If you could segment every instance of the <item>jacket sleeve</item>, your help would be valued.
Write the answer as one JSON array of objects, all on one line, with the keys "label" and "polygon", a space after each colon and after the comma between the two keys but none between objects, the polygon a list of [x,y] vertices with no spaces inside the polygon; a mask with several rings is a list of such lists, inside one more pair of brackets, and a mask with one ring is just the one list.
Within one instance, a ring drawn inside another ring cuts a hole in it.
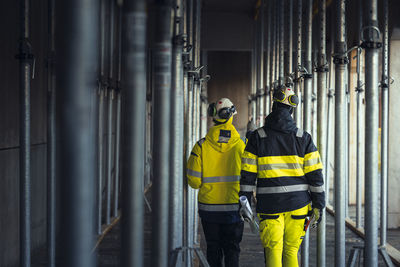
[{"label": "jacket sleeve", "polygon": [[255,188],[258,168],[258,164],[257,160],[258,158],[257,154],[256,137],[256,132],[253,132],[249,137],[247,144],[241,158],[241,170],[240,189],[239,196],[245,195],[248,199],[249,203],[251,203],[251,197]]},{"label": "jacket sleeve", "polygon": [[310,135],[307,135],[306,142],[306,146],[304,160],[303,169],[307,180],[309,185],[310,195],[311,193],[312,204],[313,208],[323,209],[325,206],[325,189],[323,176],[322,171],[323,166],[321,162],[319,153]]},{"label": "jacket sleeve", "polygon": [[197,189],[201,187],[202,181],[202,154],[201,143],[200,141],[195,144],[195,145],[192,150],[187,163],[187,168],[186,172],[188,180],[188,183],[192,188]]}]

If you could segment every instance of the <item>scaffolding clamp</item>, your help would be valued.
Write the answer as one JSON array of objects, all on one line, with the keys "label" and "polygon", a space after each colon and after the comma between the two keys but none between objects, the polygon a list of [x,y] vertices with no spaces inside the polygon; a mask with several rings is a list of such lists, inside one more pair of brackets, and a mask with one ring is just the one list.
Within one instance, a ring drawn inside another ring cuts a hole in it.
[{"label": "scaffolding clamp", "polygon": [[14,57],[17,59],[21,61],[27,61],[32,67],[32,77],[30,78],[34,79],[35,75],[35,66],[36,61],[35,57],[32,53],[32,47],[28,39],[26,38],[22,38],[19,42],[19,53]]},{"label": "scaffolding clamp", "polygon": [[[361,45],[362,48],[373,49],[378,49],[382,47],[382,42],[380,42],[380,32],[379,28],[375,26],[370,25],[362,28],[361,33],[360,32],[362,42]],[[371,30],[376,32],[377,34],[375,39],[374,34],[368,34],[368,41],[365,37],[364,39],[364,34],[365,30],[368,30],[369,33],[371,33]]]}]

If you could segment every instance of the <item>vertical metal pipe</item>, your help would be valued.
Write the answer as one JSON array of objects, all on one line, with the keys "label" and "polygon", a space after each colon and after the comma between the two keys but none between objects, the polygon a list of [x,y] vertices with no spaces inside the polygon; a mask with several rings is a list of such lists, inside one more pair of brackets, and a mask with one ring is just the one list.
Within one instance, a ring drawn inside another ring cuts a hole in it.
[{"label": "vertical metal pipe", "polygon": [[108,131],[107,140],[107,165],[106,188],[106,225],[110,224],[111,210],[111,198],[112,170],[112,160],[113,156],[112,149],[112,136],[113,114],[113,110],[114,90],[111,88],[109,88],[108,99],[108,117],[107,121],[108,125],[107,129],[108,127],[107,133]]},{"label": "vertical metal pipe", "polygon": [[[201,102],[202,100],[201,109],[201,131],[200,136],[201,138],[206,136],[207,132],[207,109],[208,105],[207,98],[207,85],[208,79],[207,79],[201,83]],[[201,65],[203,66],[202,73],[202,77],[206,77],[208,72],[208,66],[207,68],[208,60],[208,52],[204,50],[202,50],[201,55]]]},{"label": "vertical metal pipe", "polygon": [[122,50],[122,6],[117,6],[118,14],[118,28],[117,32],[118,36],[117,49],[117,61],[116,92],[116,100],[117,104],[116,109],[116,116],[115,151],[115,176],[114,197],[114,212],[113,216],[116,217],[118,216],[118,203],[120,187],[120,178],[119,180],[120,172],[120,164],[121,128],[121,72]]},{"label": "vertical metal pipe", "polygon": [[334,94],[334,90],[332,89],[328,89],[327,117],[326,144],[326,165],[325,174],[326,180],[325,178],[326,190],[326,203],[329,204],[330,190],[330,164],[331,160],[330,159],[330,152],[332,140],[331,140],[332,112],[332,107],[334,99],[333,100]]},{"label": "vertical metal pipe", "polygon": [[356,87],[357,94],[357,151],[356,170],[357,174],[356,197],[356,224],[357,228],[363,227],[362,226],[361,220],[362,214],[362,171],[361,160],[362,156],[361,149],[362,142],[361,141],[361,132],[362,128],[361,125],[362,121],[361,120],[362,95],[363,88],[362,90],[361,73],[361,49],[357,49],[357,89]]},{"label": "vertical metal pipe", "polygon": [[[362,181],[365,179],[362,176],[362,163],[361,159],[362,159],[361,147],[363,143],[361,139],[362,123],[361,109],[362,107],[362,92],[364,91],[362,87],[361,74],[361,52],[362,52],[361,48],[357,48],[357,89],[356,87],[357,94],[357,152],[356,165],[357,179],[356,184],[357,182],[356,189],[356,225],[358,228],[362,227]],[[362,10],[363,0],[359,0],[358,4],[359,6],[359,23],[358,27],[359,31],[359,43],[361,43],[361,31],[363,22],[362,17]]]},{"label": "vertical metal pipe", "polygon": [[256,20],[254,22],[254,28],[253,26],[254,32],[253,41],[251,69],[252,80],[251,93],[250,98],[251,96],[251,116],[255,125],[257,122],[257,117],[258,119],[257,110],[257,100],[256,96],[257,92],[257,84],[258,86],[257,77],[258,77],[257,72],[257,54],[258,56],[257,50],[258,30],[258,24]]},{"label": "vertical metal pipe", "polygon": [[48,88],[47,107],[47,261],[49,267],[55,267],[56,241],[56,100],[55,83],[56,81],[54,60],[55,50],[55,0],[48,0],[48,36],[49,34],[48,47],[49,53],[48,57],[47,90]]},{"label": "vertical metal pipe", "polygon": [[99,90],[99,106],[98,137],[98,172],[98,179],[97,184],[98,188],[97,197],[97,233],[100,234],[102,233],[102,195],[104,176],[104,114],[105,110],[104,105],[105,91],[104,87],[105,73],[106,42],[105,32],[106,32],[105,22],[106,18],[106,4],[105,0],[101,0],[100,3],[100,67]]},{"label": "vertical metal pipe", "polygon": [[275,6],[275,2],[271,1],[269,6],[271,17],[271,38],[270,57],[270,90],[272,91],[274,90],[275,72],[276,71],[275,64],[275,59],[276,55],[275,50],[276,40],[275,36],[276,32],[276,21],[275,19],[276,13],[274,10]]},{"label": "vertical metal pipe", "polygon": [[98,50],[94,49],[98,44],[98,20],[99,8],[98,1],[92,0],[70,0],[57,2],[57,31],[63,33],[57,41],[57,62],[63,63],[57,65],[57,87],[60,92],[61,105],[60,136],[61,141],[60,152],[61,196],[61,236],[61,251],[62,266],[89,267],[95,265],[92,252],[93,246],[94,220],[94,209],[95,159],[95,131],[91,128],[92,120],[90,99],[93,91],[96,87],[96,81],[98,62]]},{"label": "vertical metal pipe", "polygon": [[154,109],[153,127],[154,131],[153,138],[154,144],[153,151],[153,172],[154,172],[152,196],[154,208],[153,212],[152,233],[152,266],[167,266],[168,260],[168,233],[169,203],[169,164],[165,164],[169,161],[170,151],[170,120],[171,108],[170,104],[171,94],[171,63],[172,47],[171,18],[171,0],[158,0],[156,3],[156,20],[154,59],[155,59],[154,84],[154,94],[153,99]]},{"label": "vertical metal pipe", "polygon": [[294,111],[294,115],[298,128],[301,124],[301,113],[302,106],[301,101],[302,103],[301,90],[301,83],[299,67],[302,63],[301,59],[302,57],[302,4],[302,0],[298,0],[297,11],[297,42],[296,49],[297,47],[296,58],[296,66],[295,70],[294,70],[296,74],[295,87],[295,91],[299,98],[299,104]]},{"label": "vertical metal pipe", "polygon": [[[327,87],[326,80],[328,68],[326,57],[326,0],[319,0],[319,40],[318,62],[317,73],[317,84],[318,89],[317,98],[317,135],[318,149],[322,159],[323,166],[328,169],[327,157],[326,140],[327,134],[327,102],[326,104],[327,96]],[[317,266],[322,267],[326,266],[326,223],[325,208],[322,212],[322,220],[318,227],[317,238]],[[325,188],[326,196],[328,193],[328,185],[325,178]]]},{"label": "vertical metal pipe", "polygon": [[[183,208],[183,196],[182,192],[183,186],[183,172],[184,132],[184,107],[183,74],[182,54],[184,41],[183,38],[183,11],[182,0],[175,0],[174,39],[172,54],[172,75],[171,98],[171,128],[170,173],[171,180],[170,187],[170,201],[169,205],[170,213],[169,232],[171,236],[169,240],[169,254],[177,253],[183,246],[183,218],[182,214]],[[180,252],[177,256],[176,266],[181,266],[182,260]]]},{"label": "vertical metal pipe", "polygon": [[278,0],[275,4],[275,14],[276,12],[275,21],[276,25],[275,36],[275,48],[274,46],[275,52],[275,79],[274,79],[276,87],[280,86],[279,85],[279,79],[280,65],[279,67],[280,59],[280,24],[279,26],[280,20],[280,1]]},{"label": "vertical metal pipe", "polygon": [[107,161],[106,192],[106,225],[110,224],[111,210],[112,172],[113,162],[113,137],[112,139],[113,131],[113,109],[115,82],[113,81],[114,77],[114,37],[115,7],[114,9],[115,3],[113,0],[109,0],[109,10],[110,14],[109,23],[109,53],[108,84],[108,116],[107,123],[108,121],[107,140]]},{"label": "vertical metal pipe", "polygon": [[287,21],[288,29],[287,48],[287,59],[288,57],[287,64],[287,70],[286,75],[288,76],[292,74],[293,70],[293,0],[288,0],[288,23]]},{"label": "vertical metal pipe", "polygon": [[259,128],[263,125],[264,111],[264,93],[265,95],[264,88],[264,14],[265,4],[264,0],[261,0],[260,10],[259,14],[260,14],[259,18],[257,36],[258,34],[257,51],[258,51],[257,56],[257,103],[257,110],[258,116],[257,119]]},{"label": "vertical metal pipe", "polygon": [[378,240],[378,174],[378,135],[379,121],[378,66],[378,50],[375,45],[379,42],[379,30],[372,27],[378,27],[377,14],[377,0],[369,0],[364,3],[364,25],[363,29],[364,37],[363,43],[373,45],[365,48],[365,88],[366,110],[366,125],[365,148],[365,239],[365,245],[364,262],[365,266],[378,266],[378,252],[377,248]]},{"label": "vertical metal pipe", "polygon": [[267,34],[266,38],[265,59],[265,99],[265,115],[268,115],[270,111],[271,101],[270,96],[271,84],[270,80],[271,74],[271,43],[272,33],[271,35],[272,27],[271,29],[272,4],[271,2],[267,2],[268,13],[267,14]]},{"label": "vertical metal pipe", "polygon": [[33,57],[31,53],[31,46],[29,42],[30,34],[29,28],[30,24],[30,7],[29,0],[20,0],[20,29],[19,52],[18,58],[20,62],[19,70],[20,76],[20,137],[19,135],[20,143],[19,168],[20,168],[20,226],[20,266],[30,266],[31,257],[30,253],[31,247],[31,233],[30,229],[31,221],[31,167],[30,168],[31,144],[30,137],[31,127],[30,102],[32,67],[31,65]]},{"label": "vertical metal pipe", "polygon": [[[312,30],[312,0],[306,1],[305,11],[306,9],[304,25],[306,37],[305,40],[305,50],[304,67],[306,68],[307,72],[304,77],[304,102],[303,127],[306,132],[311,133],[312,128],[311,127],[312,119],[311,115],[312,107],[311,103],[312,93]],[[303,240],[301,252],[301,265],[305,267],[309,266],[309,235],[307,231]]]},{"label": "vertical metal pipe", "polygon": [[345,99],[347,64],[348,61],[346,52],[347,48],[346,41],[346,31],[345,27],[346,19],[346,9],[345,0],[339,0],[337,3],[336,37],[335,54],[335,136],[335,266],[341,267],[345,265],[345,183],[346,171],[343,156],[346,152],[345,141],[345,130],[346,116],[345,112],[346,98]]},{"label": "vertical metal pipe", "polygon": [[383,0],[384,23],[383,21],[384,28],[383,32],[382,69],[382,79],[381,83],[382,93],[381,99],[382,103],[382,109],[381,142],[381,194],[380,237],[380,245],[385,247],[387,236],[387,203],[388,199],[387,195],[388,181],[388,106],[388,88],[389,84],[388,79],[389,76],[388,71],[388,24],[388,0]]},{"label": "vertical metal pipe", "polygon": [[283,85],[284,83],[284,34],[285,30],[284,25],[285,25],[284,16],[284,1],[279,1],[279,10],[278,8],[279,14],[279,63],[279,85]]},{"label": "vertical metal pipe", "polygon": [[144,175],[144,168],[145,162],[143,157],[145,148],[143,142],[145,131],[146,97],[146,24],[147,17],[146,12],[146,0],[137,0],[135,1],[126,1],[123,6],[122,41],[122,97],[122,116],[123,129],[121,150],[122,154],[122,204],[121,225],[122,229],[121,233],[122,247],[121,256],[122,266],[143,266],[143,203],[142,178]]}]

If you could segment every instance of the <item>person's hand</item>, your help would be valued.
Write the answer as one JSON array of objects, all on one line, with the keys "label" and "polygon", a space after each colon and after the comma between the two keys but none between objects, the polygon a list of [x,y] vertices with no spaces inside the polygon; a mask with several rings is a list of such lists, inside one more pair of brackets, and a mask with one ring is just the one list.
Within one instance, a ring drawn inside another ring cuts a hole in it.
[{"label": "person's hand", "polygon": [[322,219],[322,212],[321,210],[317,208],[313,208],[312,213],[312,219],[313,221],[311,225],[311,228],[316,228],[321,221]]}]

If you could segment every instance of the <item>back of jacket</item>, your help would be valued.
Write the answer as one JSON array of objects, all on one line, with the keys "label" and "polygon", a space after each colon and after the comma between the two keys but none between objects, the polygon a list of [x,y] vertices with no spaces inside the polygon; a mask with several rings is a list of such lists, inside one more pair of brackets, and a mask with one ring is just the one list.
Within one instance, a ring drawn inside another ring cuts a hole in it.
[{"label": "back of jacket", "polygon": [[198,198],[198,205],[199,213],[202,219],[210,222],[221,223],[234,223],[240,220],[238,212],[239,193],[240,185],[241,156],[245,147],[245,143],[240,137],[232,123],[232,117],[228,122],[212,127],[204,138],[198,141],[193,148],[187,164],[187,171],[188,183],[192,188],[199,189]]},{"label": "back of jacket", "polygon": [[257,197],[257,213],[269,214],[290,211],[303,207],[312,201],[312,206],[321,209],[325,206],[325,197],[322,172],[322,166],[319,155],[310,135],[297,128],[287,108],[276,108],[267,118],[265,126],[256,130],[249,136],[249,140],[242,158],[241,187],[241,194],[245,195],[250,199],[253,189],[256,189]]}]

